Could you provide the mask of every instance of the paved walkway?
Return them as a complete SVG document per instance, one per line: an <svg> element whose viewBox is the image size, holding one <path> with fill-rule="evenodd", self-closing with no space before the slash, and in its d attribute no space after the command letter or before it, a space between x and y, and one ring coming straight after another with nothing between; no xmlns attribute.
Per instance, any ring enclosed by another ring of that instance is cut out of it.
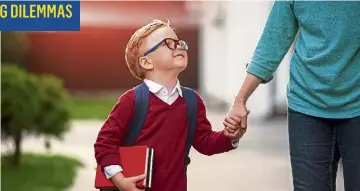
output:
<svg viewBox="0 0 360 191"><path fill-rule="evenodd" d="M265 123L258 122L253 118L249 123L249 129L247 133L243 138L237 150L227 153L208 157L200 154L193 150L191 153L192 161L188 171L189 185L189 191L199 191L203 190L210 191L288 191L292 190L292 185L291 172L288 153L287 128L285 120L269 121ZM96 163L94 159L93 146L98 131L102 124L101 121L75 121L72 130L65 137L63 142L53 141L53 152L71 155L77 157L84 162L85 166L78 171L77 177L73 185L68 191L95 191L93 185L95 172L93 168L95 167ZM24 150L31 151L38 149L44 150L41 139L29 138L23 144ZM224 114L209 113L208 116L215 129L221 129ZM342 175L338 175L338 191L343 191Z"/></svg>

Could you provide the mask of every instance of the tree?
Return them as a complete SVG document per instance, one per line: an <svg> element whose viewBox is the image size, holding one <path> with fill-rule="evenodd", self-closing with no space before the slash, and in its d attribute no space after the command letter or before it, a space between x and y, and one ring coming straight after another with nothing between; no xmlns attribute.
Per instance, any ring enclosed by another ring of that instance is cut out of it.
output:
<svg viewBox="0 0 360 191"><path fill-rule="evenodd" d="M68 131L69 129L68 121L70 121L70 115L68 101L68 95L64 90L62 82L57 78L53 76L49 75L43 75L38 77L37 81L39 86L40 108L39 112L35 120L36 128L36 133L42 134L48 136L54 136L58 138L61 138L64 132Z"/></svg>
<svg viewBox="0 0 360 191"><path fill-rule="evenodd" d="M36 83L36 77L29 75L24 71L12 65L6 66L6 63L2 68L1 73L2 77L1 82L1 89L2 93L1 102L1 126L2 136L4 139L11 138L14 142L15 149L14 154L14 164L18 164L19 162L22 137L24 131L30 130L32 125L34 122L39 109L37 92Z"/></svg>
<svg viewBox="0 0 360 191"><path fill-rule="evenodd" d="M17 166L19 164L21 153L21 142L24 135L29 134L53 136L61 139L61 135L69 129L68 123L70 119L69 110L67 106L67 95L60 80L52 76L45 75L39 76L29 74L25 71L14 65L4 64L1 71L2 76L1 85L2 92L1 123L1 129L3 140L12 140L14 144L15 148L13 155L13 165Z"/></svg>

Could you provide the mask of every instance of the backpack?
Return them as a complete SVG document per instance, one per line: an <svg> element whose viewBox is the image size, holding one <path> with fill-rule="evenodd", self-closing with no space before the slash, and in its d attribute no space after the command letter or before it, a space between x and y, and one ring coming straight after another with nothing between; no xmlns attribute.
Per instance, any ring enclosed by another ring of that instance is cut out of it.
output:
<svg viewBox="0 0 360 191"><path fill-rule="evenodd" d="M146 84L143 82L134 88L135 96L135 102L134 115L133 119L130 124L125 136L124 141L124 146L129 146L133 145L140 133L146 117L149 105L149 90ZM195 91L189 88L185 87L181 87L185 101L186 105L187 116L188 126L188 132L185 144L186 144L185 157L185 176L187 171L187 167L191 161L189 156L188 156L192 145L196 128L197 118L197 99Z"/></svg>

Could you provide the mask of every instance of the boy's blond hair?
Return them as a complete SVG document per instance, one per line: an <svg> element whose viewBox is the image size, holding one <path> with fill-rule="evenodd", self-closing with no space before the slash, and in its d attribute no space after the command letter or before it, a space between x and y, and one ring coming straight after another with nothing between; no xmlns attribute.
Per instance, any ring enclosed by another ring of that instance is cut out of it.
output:
<svg viewBox="0 0 360 191"><path fill-rule="evenodd" d="M142 40L152 33L154 31L159 28L164 26L172 28L169 21L165 22L160 20L153 20L153 21L137 30L131 37L127 44L125 51L125 59L128 67L131 73L137 78L141 80L143 80L145 76L145 70L140 66L139 59L142 56L143 52L141 52L140 47L142 43Z"/></svg>

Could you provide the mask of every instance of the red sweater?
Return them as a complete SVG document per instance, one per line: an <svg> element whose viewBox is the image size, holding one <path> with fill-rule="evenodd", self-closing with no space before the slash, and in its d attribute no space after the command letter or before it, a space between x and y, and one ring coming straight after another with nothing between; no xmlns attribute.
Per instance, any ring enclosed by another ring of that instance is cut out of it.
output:
<svg viewBox="0 0 360 191"><path fill-rule="evenodd" d="M187 186L184 169L185 142L187 135L187 121L185 100L180 96L173 104L169 105L150 92L149 107L147 117L141 132L134 145L147 145L153 147L155 152L154 161L153 179L151 191L185 191ZM121 145L126 131L133 116L135 99L134 90L130 90L121 96L113 108L98 135L95 145L95 155L97 162L103 167L110 165L118 165L118 151L117 147ZM210 123L206 117L206 108L201 98L197 94L198 106L198 110L197 129L195 133L193 147L199 152L206 155L211 155L226 152L233 149L230 139L223 135L223 131L217 132L212 131Z"/></svg>

